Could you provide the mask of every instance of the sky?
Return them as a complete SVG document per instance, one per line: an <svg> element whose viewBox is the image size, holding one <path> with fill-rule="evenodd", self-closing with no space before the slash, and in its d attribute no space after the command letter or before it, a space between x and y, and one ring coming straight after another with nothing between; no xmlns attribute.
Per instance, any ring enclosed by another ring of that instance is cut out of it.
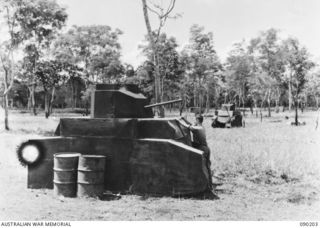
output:
<svg viewBox="0 0 320 228"><path fill-rule="evenodd" d="M205 27L205 32L213 32L214 45L219 57L223 61L232 47L232 44L244 40L249 40L259 35L259 32L272 28L279 29L283 37L290 36L298 38L301 44L306 46L314 60L320 63L320 0L177 0L173 13L183 14L181 18L168 20L163 30L170 36L175 36L181 49L188 43L189 37L189 29L194 24L198 24ZM68 17L67 27L74 25L108 25L114 28L118 28L124 32L120 39L120 43L122 47L122 60L127 63L137 66L145 59L137 47L142 43L147 32L143 16L141 0L58 0L59 4L67 7ZM170 0L148 0L166 6ZM152 16L151 23L153 28L157 28L157 19Z"/></svg>

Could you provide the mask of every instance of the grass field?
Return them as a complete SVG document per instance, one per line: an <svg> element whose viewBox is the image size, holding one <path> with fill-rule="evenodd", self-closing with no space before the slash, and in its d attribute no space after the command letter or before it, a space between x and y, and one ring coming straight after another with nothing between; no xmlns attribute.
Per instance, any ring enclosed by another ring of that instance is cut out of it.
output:
<svg viewBox="0 0 320 228"><path fill-rule="evenodd" d="M10 115L11 132L0 131L0 220L298 220L303 221L320 220L320 129L315 130L316 112L306 112L302 114L301 121L305 121L307 125L296 127L288 124L283 116L294 114L283 113L275 114L270 118L264 118L263 122L249 114L246 118L246 128L216 129L211 128L209 118L204 121L207 132L207 137L212 153L212 168L216 177L224 184L215 189L220 199L215 200L188 199L164 197L158 198L145 196L125 195L118 200L108 201L102 201L95 199L83 199L53 198L53 190L34 190L26 188L27 171L19 165L15 156L15 149L22 141L33 137L52 135L59 120L59 116L53 116L47 120L42 116L34 117L27 113L23 114L13 111ZM0 123L0 129L3 129L3 123Z"/></svg>

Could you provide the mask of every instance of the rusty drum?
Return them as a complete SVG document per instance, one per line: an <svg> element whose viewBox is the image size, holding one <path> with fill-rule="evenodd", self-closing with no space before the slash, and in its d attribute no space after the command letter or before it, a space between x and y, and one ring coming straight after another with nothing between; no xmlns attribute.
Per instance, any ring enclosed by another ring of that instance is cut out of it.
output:
<svg viewBox="0 0 320 228"><path fill-rule="evenodd" d="M98 197L102 195L104 190L104 179L105 171L106 157L101 155L81 155L79 159L78 170L78 186L77 184L78 192L78 197Z"/></svg>
<svg viewBox="0 0 320 228"><path fill-rule="evenodd" d="M58 153L54 154L54 177L53 181L54 185L54 195L57 196L72 197L76 197L77 187L77 172L78 162L80 154L78 153Z"/></svg>

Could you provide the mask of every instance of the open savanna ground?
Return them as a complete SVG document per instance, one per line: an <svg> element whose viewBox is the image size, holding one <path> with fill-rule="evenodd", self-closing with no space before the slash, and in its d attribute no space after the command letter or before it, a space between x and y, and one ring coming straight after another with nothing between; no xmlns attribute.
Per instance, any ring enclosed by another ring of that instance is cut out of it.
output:
<svg viewBox="0 0 320 228"><path fill-rule="evenodd" d="M16 147L24 140L35 137L52 135L58 123L60 116L54 115L47 120L42 116L32 116L27 113L10 112L11 131L0 130L0 220L7 220L300 220L307 221L320 219L320 129L315 130L316 112L303 112L300 121L305 121L306 125L296 127L288 124L285 115L293 117L293 113L272 113L272 118L264 118L262 124L256 116L247 115L245 128L221 129L213 129L210 125L211 121L208 117L204 122L207 132L207 137L212 153L212 168L217 179L224 184L216 188L219 200L210 200L124 195L119 200L103 201L96 199L84 199L54 198L52 190L40 190L26 189L27 170L19 165L15 153ZM1 122L0 128L4 129Z"/></svg>

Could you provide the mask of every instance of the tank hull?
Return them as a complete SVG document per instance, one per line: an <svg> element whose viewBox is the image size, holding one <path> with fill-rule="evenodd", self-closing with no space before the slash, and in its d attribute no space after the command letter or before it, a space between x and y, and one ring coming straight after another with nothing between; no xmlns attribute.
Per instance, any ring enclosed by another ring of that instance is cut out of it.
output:
<svg viewBox="0 0 320 228"><path fill-rule="evenodd" d="M204 161L203 152L192 147L176 141L168 139L155 139L149 138L139 139L135 139L107 136L89 136L66 137L58 136L56 137L28 140L31 142L36 142L42 144L43 152L43 160L36 166L32 167L28 167L28 188L53 188L53 155L56 153L62 153L65 151L86 154L102 155L106 156L105 178L104 183L104 189L116 192L142 194L169 195L188 195L202 192L207 189L208 181L208 174L205 168Z"/></svg>

